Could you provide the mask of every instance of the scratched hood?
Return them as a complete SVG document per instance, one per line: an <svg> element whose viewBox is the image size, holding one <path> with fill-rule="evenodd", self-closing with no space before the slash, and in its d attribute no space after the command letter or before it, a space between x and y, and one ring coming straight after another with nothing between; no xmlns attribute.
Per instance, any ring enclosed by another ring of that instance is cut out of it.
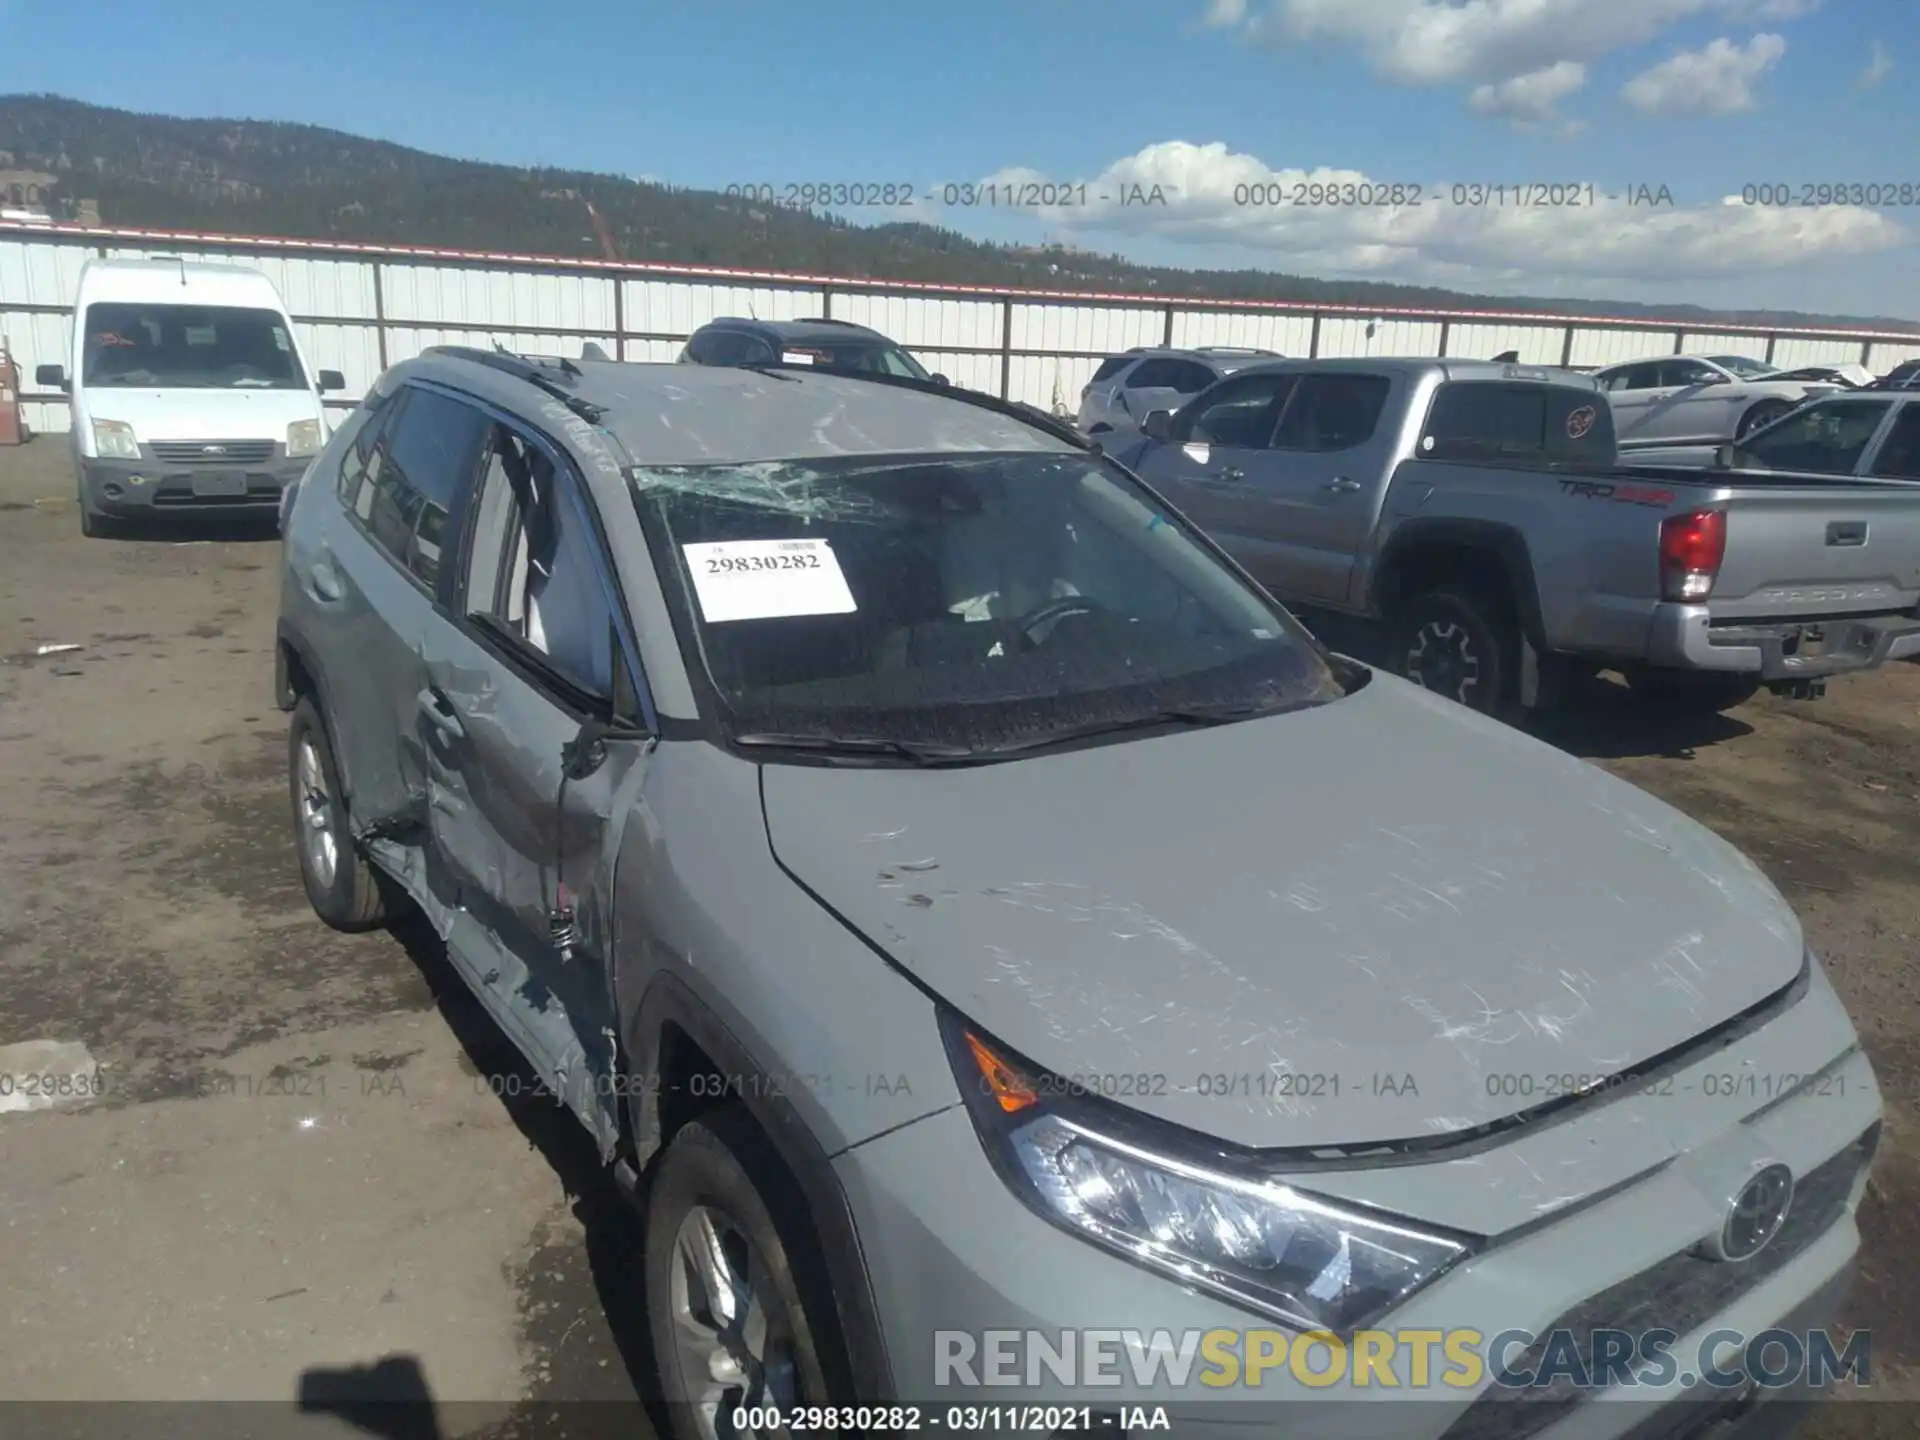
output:
<svg viewBox="0 0 1920 1440"><path fill-rule="evenodd" d="M1225 1140L1253 1146L1345 1145L1433 1136L1541 1105L1576 1076L1612 1074L1682 1043L1789 984L1802 962L1799 922L1760 871L1713 833L1609 774L1400 681L1380 677L1354 695L1317 710L974 769L765 768L764 805L774 851L804 885L973 1022L1055 1074L1087 1077L1135 1108Z"/></svg>

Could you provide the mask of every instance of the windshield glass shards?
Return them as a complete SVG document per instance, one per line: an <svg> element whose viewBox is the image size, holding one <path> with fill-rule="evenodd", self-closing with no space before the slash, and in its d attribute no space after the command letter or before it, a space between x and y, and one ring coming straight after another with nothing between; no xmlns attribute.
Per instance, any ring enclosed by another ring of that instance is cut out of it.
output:
<svg viewBox="0 0 1920 1440"><path fill-rule="evenodd" d="M1101 458L1048 452L633 469L634 498L672 605L691 670L707 677L730 734L818 750L838 736L864 752L946 762L978 755L1024 753L1051 742L1240 719L1329 701L1343 693L1322 651L1295 621L1230 567L1126 474Z"/></svg>

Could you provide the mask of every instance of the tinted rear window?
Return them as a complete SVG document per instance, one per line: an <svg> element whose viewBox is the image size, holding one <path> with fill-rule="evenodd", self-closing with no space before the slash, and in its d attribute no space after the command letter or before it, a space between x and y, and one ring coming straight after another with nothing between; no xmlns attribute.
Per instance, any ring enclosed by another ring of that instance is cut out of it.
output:
<svg viewBox="0 0 1920 1440"><path fill-rule="evenodd" d="M1611 409L1602 395L1581 390L1535 384L1474 381L1444 383L1436 393L1420 443L1420 455L1427 459L1541 464L1604 468L1616 461Z"/></svg>
<svg viewBox="0 0 1920 1440"><path fill-rule="evenodd" d="M1132 357L1122 356L1108 359L1101 364L1092 377L1094 382L1105 381L1118 374L1132 363Z"/></svg>

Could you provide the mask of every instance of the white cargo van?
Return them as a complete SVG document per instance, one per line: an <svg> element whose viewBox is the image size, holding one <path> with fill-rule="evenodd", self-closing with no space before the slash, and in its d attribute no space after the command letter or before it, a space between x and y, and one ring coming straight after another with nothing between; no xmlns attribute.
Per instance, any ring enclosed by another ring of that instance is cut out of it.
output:
<svg viewBox="0 0 1920 1440"><path fill-rule="evenodd" d="M36 382L68 391L83 534L104 534L116 519L140 516L248 513L274 516L283 488L298 477L330 434L320 393L345 388L339 372L310 370L285 306L266 275L247 267L172 259L89 261L82 270L74 314L70 367L42 365Z"/></svg>

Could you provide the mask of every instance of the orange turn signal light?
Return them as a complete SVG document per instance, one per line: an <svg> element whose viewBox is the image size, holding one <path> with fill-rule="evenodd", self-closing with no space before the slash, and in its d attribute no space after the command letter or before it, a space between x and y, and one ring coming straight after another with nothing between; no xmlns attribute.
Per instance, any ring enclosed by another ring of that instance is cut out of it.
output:
<svg viewBox="0 0 1920 1440"><path fill-rule="evenodd" d="M1019 1071L970 1031L965 1033L965 1042L979 1071L985 1089L995 1100L1004 1113L1017 1113L1038 1103L1038 1098Z"/></svg>

